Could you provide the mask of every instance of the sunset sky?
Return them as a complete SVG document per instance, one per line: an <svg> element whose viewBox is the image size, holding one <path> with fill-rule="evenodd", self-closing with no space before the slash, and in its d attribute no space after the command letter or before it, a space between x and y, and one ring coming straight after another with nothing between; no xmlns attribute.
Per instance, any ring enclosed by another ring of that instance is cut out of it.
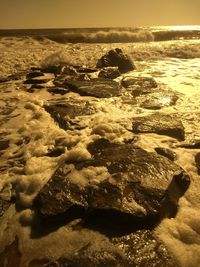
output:
<svg viewBox="0 0 200 267"><path fill-rule="evenodd" d="M79 27L121 27L125 26L129 27L138 26L165 25L200 25L200 0L97 0L15 0L0 0L0 29L17 28L56 28Z"/></svg>

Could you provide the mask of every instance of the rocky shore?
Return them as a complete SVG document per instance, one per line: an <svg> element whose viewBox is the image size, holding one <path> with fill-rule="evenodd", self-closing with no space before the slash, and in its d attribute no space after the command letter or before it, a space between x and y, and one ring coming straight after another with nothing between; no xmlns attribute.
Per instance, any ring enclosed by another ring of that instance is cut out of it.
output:
<svg viewBox="0 0 200 267"><path fill-rule="evenodd" d="M36 142L41 136L33 137L34 133L24 134L22 140L15 140L14 146L19 148L15 155L8 156L7 151L14 141L9 139L9 132L1 131L0 136L0 154L2 158L0 170L3 177L11 172L20 177L32 173L28 168L28 161L38 156L54 161L55 166L50 176L39 185L32 180L28 182L13 178L1 184L0 203L0 266L13 267L50 267L57 266L86 267L105 266L111 267L146 266L180 266L173 254L155 233L154 229L166 218L175 218L179 207L179 200L190 186L190 177L176 161L177 155L173 150L165 147L156 147L154 152L150 152L141 147L138 141L143 134L154 134L174 140L176 147L199 148L199 141L188 141L181 115L163 112L164 108L175 106L182 94L161 86L153 77L133 74L136 67L132 61L120 48L109 51L101 57L93 68L86 66L58 65L31 68L25 72L0 78L0 87L3 95L12 83L16 89L21 90L30 98L42 92L49 97L45 100L37 111L35 106L27 103L22 111L30 110L34 113L33 120L40 120L44 113L59 130L69 134L67 141L60 137L53 140L51 146L40 154L28 156L26 152L30 144ZM127 118L121 117L121 126L115 113L116 121L120 128L112 127L112 123L95 121L95 114L107 107L103 101L112 101L117 104L123 114L125 106L134 111L148 110L148 114L136 113ZM16 116L14 112L19 104L15 98L10 98L0 110L1 119L0 124L2 128ZM28 233L30 245L16 232L12 236L9 232L18 230L13 225L11 230L6 230L13 221L9 219L14 209L16 214L15 219L20 228L31 229ZM42 253L42 247L36 247L41 239L41 244L49 244ZM198 170L200 161L199 152L195 158ZM22 127L17 130L18 134L25 133L26 129ZM41 134L48 135L48 126L45 133L41 128ZM16 128L11 122L10 129ZM54 253L55 246L59 252ZM36 124L33 129L38 129Z"/></svg>

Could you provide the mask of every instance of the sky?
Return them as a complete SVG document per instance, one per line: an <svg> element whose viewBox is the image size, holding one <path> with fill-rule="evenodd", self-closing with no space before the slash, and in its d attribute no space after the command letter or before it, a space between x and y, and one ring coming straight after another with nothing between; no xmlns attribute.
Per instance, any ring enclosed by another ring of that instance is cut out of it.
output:
<svg viewBox="0 0 200 267"><path fill-rule="evenodd" d="M124 27L145 26L168 25L200 25L200 0L0 0L0 29L43 28L59 28L104 27Z"/></svg>

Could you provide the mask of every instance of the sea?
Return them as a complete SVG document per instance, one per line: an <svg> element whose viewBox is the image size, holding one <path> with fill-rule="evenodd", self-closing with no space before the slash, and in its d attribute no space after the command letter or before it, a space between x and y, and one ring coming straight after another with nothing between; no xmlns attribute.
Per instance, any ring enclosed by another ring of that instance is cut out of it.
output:
<svg viewBox="0 0 200 267"><path fill-rule="evenodd" d="M9 198L16 190L19 196L22 209L18 210L12 205L0 220L0 252L13 241L18 234L20 248L24 253L22 259L22 266L26 266L27 262L36 255L41 258L42 248L48 246L49 253L53 252L55 257L60 255L61 251L58 243L63 234L62 229L40 239L30 240L30 225L34 214L32 203L39 191L48 181L61 162L70 156L85 159L89 157L86 146L94 138L93 129L98 125L104 129L104 136L113 142L122 142L133 135L130 131L133 117L149 115L155 111L132 105L120 98L115 97L107 99L95 99L91 97L86 97L88 101L93 103L98 111L93 115L82 118L82 128L78 131L65 131L59 128L47 112L43 109L43 105L50 101L62 101L82 98L77 94L72 92L63 96L59 95L52 96L45 88L32 93L28 93L26 85L22 84L17 79L6 83L0 83L0 137L10 141L10 146L1 154L0 167L0 190L7 188L5 195ZM169 89L179 93L179 99L175 106L165 106L159 111L164 114L179 114L185 129L185 143L200 142L200 25L195 26L168 26L113 28L46 29L0 30L0 78L24 73L34 67L48 66L59 64L82 65L89 67L95 67L98 59L111 49L120 48L132 59L137 69L127 75L153 77L161 88ZM171 137L150 133L148 134L141 134L137 144L146 150L153 152L155 147L161 146L172 150L177 153L176 163L182 167L190 176L191 184L185 195L180 198L177 215L173 218L165 218L155 230L156 235L161 239L175 258L181 267L200 267L200 179L195 161L195 155L200 152L199 148L191 148L180 147L180 142ZM74 153L67 151L56 159L45 156L48 150L55 145L55 139L64 139L67 145L72 145ZM19 158L24 160L24 164L19 165ZM26 221L26 227L22 226L21 221ZM28 143L25 142L26 138L30 139Z"/></svg>

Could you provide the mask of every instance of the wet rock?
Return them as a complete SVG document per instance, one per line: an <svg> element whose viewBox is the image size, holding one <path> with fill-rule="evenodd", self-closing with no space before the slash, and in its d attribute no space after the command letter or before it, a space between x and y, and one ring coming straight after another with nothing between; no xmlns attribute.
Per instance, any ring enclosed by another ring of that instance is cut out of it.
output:
<svg viewBox="0 0 200 267"><path fill-rule="evenodd" d="M44 76L44 74L42 72L38 71L33 71L29 73L26 75L27 80L28 79L32 79L32 78Z"/></svg>
<svg viewBox="0 0 200 267"><path fill-rule="evenodd" d="M99 98L108 98L116 96L119 96L120 94L121 89L119 84L116 82L112 80L106 79L102 79L98 78L100 79L95 79L88 81L70 81L70 80L65 82L65 86L66 84L70 90L79 93L80 95L87 96L93 96Z"/></svg>
<svg viewBox="0 0 200 267"><path fill-rule="evenodd" d="M100 78L115 79L116 78L119 76L120 76L120 72L119 72L118 68L114 67L108 67L106 68L105 68L100 71L98 77L99 75L99 79Z"/></svg>
<svg viewBox="0 0 200 267"><path fill-rule="evenodd" d="M140 107L144 108L149 109L157 110L162 108L163 107L175 105L178 99L178 95L176 93L167 91L160 91L162 92L157 92L153 93L137 98L137 101L141 102Z"/></svg>
<svg viewBox="0 0 200 267"><path fill-rule="evenodd" d="M65 148L63 147L55 147L55 148L47 153L46 156L53 157L57 157L63 154L64 152L65 154Z"/></svg>
<svg viewBox="0 0 200 267"><path fill-rule="evenodd" d="M136 231L138 232L125 236L112 238L109 240L104 237L100 238L98 233L93 233L92 236L90 231L82 229L79 233L78 230L76 234L80 241L81 242L73 242L73 249L73 253L63 253L63 256L54 260L42 259L44 260L33 260L29 265L29 267L62 267L66 266L75 267L100 267L104 266L109 267L131 267L135 266L140 267L156 266L175 267L179 266L170 254L164 244L155 237L155 235L148 230ZM87 236L83 242L82 236L85 231ZM72 245L70 242L70 248ZM76 245L79 248L75 248Z"/></svg>
<svg viewBox="0 0 200 267"><path fill-rule="evenodd" d="M9 140L1 140L0 138L0 151L7 149L9 146Z"/></svg>
<svg viewBox="0 0 200 267"><path fill-rule="evenodd" d="M81 74L73 75L64 75L66 74L59 75L55 78L53 82L55 86L63 88L69 89L68 81L88 81L90 80L90 76L89 78L88 74L82 73Z"/></svg>
<svg viewBox="0 0 200 267"><path fill-rule="evenodd" d="M199 149L200 147L200 140L198 139L192 139L194 140L190 140L189 142L183 142L180 144L176 146L179 147L191 149Z"/></svg>
<svg viewBox="0 0 200 267"><path fill-rule="evenodd" d="M98 71L98 69L96 68L91 68L84 66L74 66L78 73L93 73Z"/></svg>
<svg viewBox="0 0 200 267"><path fill-rule="evenodd" d="M70 75L74 76L72 75L77 75L77 73L76 69L72 66L55 65L54 65L52 66L48 66L41 69L42 72L47 73L52 73L56 76L60 74Z"/></svg>
<svg viewBox="0 0 200 267"><path fill-rule="evenodd" d="M195 156L195 161L198 172L199 176L200 174L200 153L197 153Z"/></svg>
<svg viewBox="0 0 200 267"><path fill-rule="evenodd" d="M129 76L125 76L122 80L121 82L123 86L127 88L130 87L134 86L134 87L150 89L151 88L156 88L157 86L157 84L154 78L150 77L139 77Z"/></svg>
<svg viewBox="0 0 200 267"><path fill-rule="evenodd" d="M54 76L50 75L42 75L44 76L39 76L27 79L24 83L25 84L32 84L36 85L40 84L44 84L48 82L54 78Z"/></svg>
<svg viewBox="0 0 200 267"><path fill-rule="evenodd" d="M111 241L122 250L129 262L130 266L144 267L155 266L177 267L179 266L173 257L168 251L165 245L154 235L152 231L148 230L139 230L139 231L125 236L112 238Z"/></svg>
<svg viewBox="0 0 200 267"><path fill-rule="evenodd" d="M48 88L48 92L55 94L65 95L65 94L70 92L67 88L59 87L50 87L52 88Z"/></svg>
<svg viewBox="0 0 200 267"><path fill-rule="evenodd" d="M132 60L125 54L124 54L122 50L118 48L110 50L107 54L106 54L99 59L97 63L97 68L109 67L113 67L117 66L120 72L123 73L134 70L135 68L135 66Z"/></svg>
<svg viewBox="0 0 200 267"><path fill-rule="evenodd" d="M58 123L59 127L60 127L66 130L70 128L70 126L74 125L73 120L74 119L78 116L90 115L94 113L95 113L95 108L87 101L78 101L71 99L69 101L65 102L66 101L62 102L60 99L58 102L49 103L45 105L44 106L45 110L50 113L51 117Z"/></svg>
<svg viewBox="0 0 200 267"><path fill-rule="evenodd" d="M138 117L133 119L133 132L136 133L153 133L170 136L171 137L176 138L179 140L184 140L184 128L182 122L175 116L171 115L167 115L159 113L155 113L150 115L142 117Z"/></svg>
<svg viewBox="0 0 200 267"><path fill-rule="evenodd" d="M169 159L173 161L175 160L177 156L175 152L167 148L161 147L156 147L155 150L157 153L163 156L168 158Z"/></svg>
<svg viewBox="0 0 200 267"><path fill-rule="evenodd" d="M132 226L134 221L140 225L146 223L150 220L158 219L159 216L164 216L166 203L170 202L170 206L176 205L179 198L183 193L181 186L188 177L181 168L166 158L160 156L155 153L149 153L142 149L132 144L113 144L103 138L89 145L88 149L92 156L91 160L80 162L63 163L54 174L51 179L44 187L39 194L36 201L41 214L46 215L54 215L65 212L74 206L79 206L98 212L104 211L102 218L109 218L110 222L114 226L119 219L125 222L130 221L132 215ZM169 200L173 198L173 203ZM97 214L92 218L97 218ZM170 187L173 183L173 188Z"/></svg>
<svg viewBox="0 0 200 267"><path fill-rule="evenodd" d="M83 229L79 231L73 230L70 234L74 236L75 240L69 240L70 247L71 253L66 250L61 254L62 256L57 259L53 260L52 259L34 260L29 264L29 267L63 267L67 266L74 267L103 267L101 266L110 267L117 267L126 266L126 267L130 266L128 260L124 254L123 256L123 251L119 248L110 242L109 239L104 236L99 234L99 233L88 230ZM75 241L78 240L78 242Z"/></svg>

